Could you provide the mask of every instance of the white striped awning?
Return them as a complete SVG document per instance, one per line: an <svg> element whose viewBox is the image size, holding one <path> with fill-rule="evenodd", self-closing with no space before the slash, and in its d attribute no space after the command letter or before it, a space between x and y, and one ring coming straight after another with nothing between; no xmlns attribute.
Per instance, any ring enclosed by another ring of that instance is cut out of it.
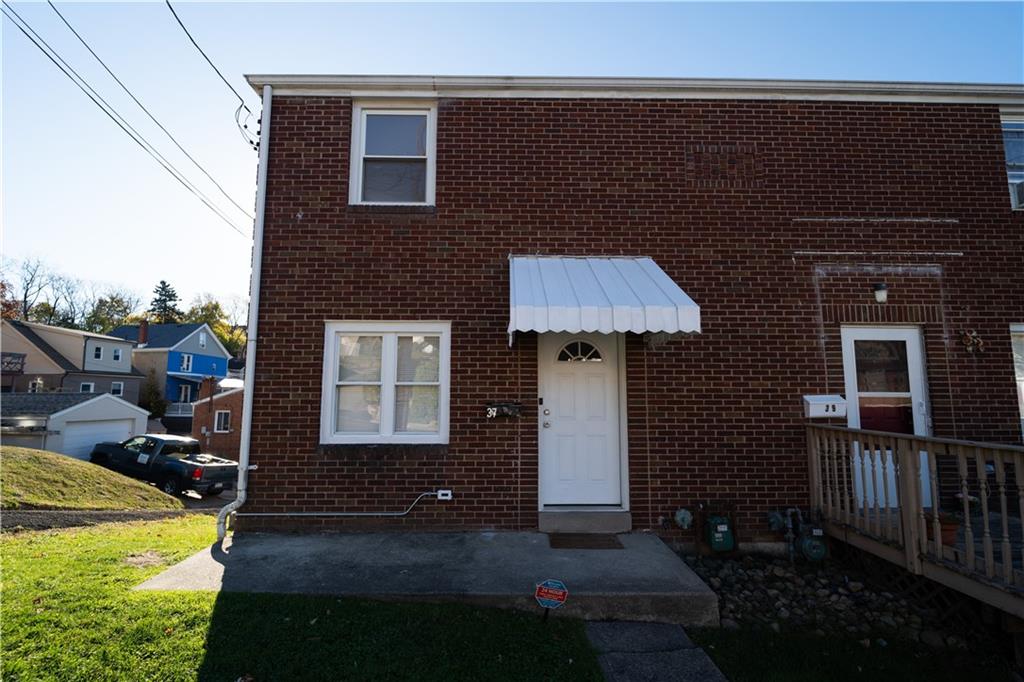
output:
<svg viewBox="0 0 1024 682"><path fill-rule="evenodd" d="M510 256L510 336L517 331L554 332L597 332L672 333L700 331L700 307L649 257L578 257Z"/></svg>

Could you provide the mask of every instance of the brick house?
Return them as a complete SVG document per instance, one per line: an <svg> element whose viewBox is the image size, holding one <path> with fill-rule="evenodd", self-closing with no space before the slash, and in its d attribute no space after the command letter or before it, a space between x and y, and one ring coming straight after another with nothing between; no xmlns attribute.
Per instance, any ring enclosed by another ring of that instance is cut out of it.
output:
<svg viewBox="0 0 1024 682"><path fill-rule="evenodd" d="M202 443L203 452L214 454L225 458L237 460L239 455L240 429L244 390L240 388L219 391L215 389L215 382L207 378L201 384L199 390L199 399L191 404L193 408L192 417L191 436ZM213 395L211 399L211 388Z"/></svg>
<svg viewBox="0 0 1024 682"><path fill-rule="evenodd" d="M1022 438L1011 338L1024 322L1024 215L1010 204L1005 146L1015 146L1014 121L1024 121L1024 88L1017 86L834 82L339 76L251 76L250 82L265 98L248 371L252 397L242 435L242 457L255 466L237 516L238 528L665 529L676 509L720 506L734 509L741 539L768 539L767 512L809 502L804 396L840 396L850 426L1012 443ZM404 517L350 518L340 514L402 511L423 491L452 489L451 501L427 499Z"/></svg>

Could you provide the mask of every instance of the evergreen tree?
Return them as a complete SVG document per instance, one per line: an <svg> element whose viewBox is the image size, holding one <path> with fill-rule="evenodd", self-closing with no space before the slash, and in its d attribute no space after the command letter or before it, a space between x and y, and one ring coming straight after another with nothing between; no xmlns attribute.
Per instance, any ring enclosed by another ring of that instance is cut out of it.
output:
<svg viewBox="0 0 1024 682"><path fill-rule="evenodd" d="M163 280L161 280L154 290L154 296L149 311L153 316L154 322L159 323L178 323L181 319L184 313L175 305L180 299L173 287Z"/></svg>

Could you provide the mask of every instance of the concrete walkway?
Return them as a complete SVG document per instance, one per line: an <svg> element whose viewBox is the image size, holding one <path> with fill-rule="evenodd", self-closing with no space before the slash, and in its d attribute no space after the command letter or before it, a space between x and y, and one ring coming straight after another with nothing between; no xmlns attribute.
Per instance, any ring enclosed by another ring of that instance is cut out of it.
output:
<svg viewBox="0 0 1024 682"><path fill-rule="evenodd" d="M346 595L381 599L467 602L482 605L538 610L532 595L536 584L550 577L566 582L570 595L565 607L553 613L595 620L653 621L691 626L714 626L718 624L717 596L656 535L621 534L622 549L552 549L543 533L471 532L467 533L381 533L300 535L244 534L204 550L138 586L139 590L198 590Z"/></svg>
<svg viewBox="0 0 1024 682"><path fill-rule="evenodd" d="M599 653L598 659L606 680L614 682L727 682L726 678L702 649L696 647L679 625L636 622L594 622L587 624L587 635L591 644Z"/></svg>

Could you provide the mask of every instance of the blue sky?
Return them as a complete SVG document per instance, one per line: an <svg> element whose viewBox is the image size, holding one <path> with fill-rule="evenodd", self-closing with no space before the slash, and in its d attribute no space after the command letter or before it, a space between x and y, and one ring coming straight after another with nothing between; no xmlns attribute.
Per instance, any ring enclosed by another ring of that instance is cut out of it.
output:
<svg viewBox="0 0 1024 682"><path fill-rule="evenodd" d="M258 100L242 79L242 73L427 73L434 74L731 77L1024 83L1024 3L943 3L489 4L283 4L178 2L175 8L200 44L258 113ZM59 270L82 279L126 285L146 297L159 278L169 280L187 300L203 291L226 297L247 294L250 244L224 224L142 152L4 18L2 37L3 254L7 258L43 257ZM57 6L104 60L244 208L253 207L257 156L239 137L232 117L237 101L190 45L163 3L61 3ZM13 7L177 167L220 203L248 233L251 226L152 125L68 31L46 3L16 2Z"/></svg>

